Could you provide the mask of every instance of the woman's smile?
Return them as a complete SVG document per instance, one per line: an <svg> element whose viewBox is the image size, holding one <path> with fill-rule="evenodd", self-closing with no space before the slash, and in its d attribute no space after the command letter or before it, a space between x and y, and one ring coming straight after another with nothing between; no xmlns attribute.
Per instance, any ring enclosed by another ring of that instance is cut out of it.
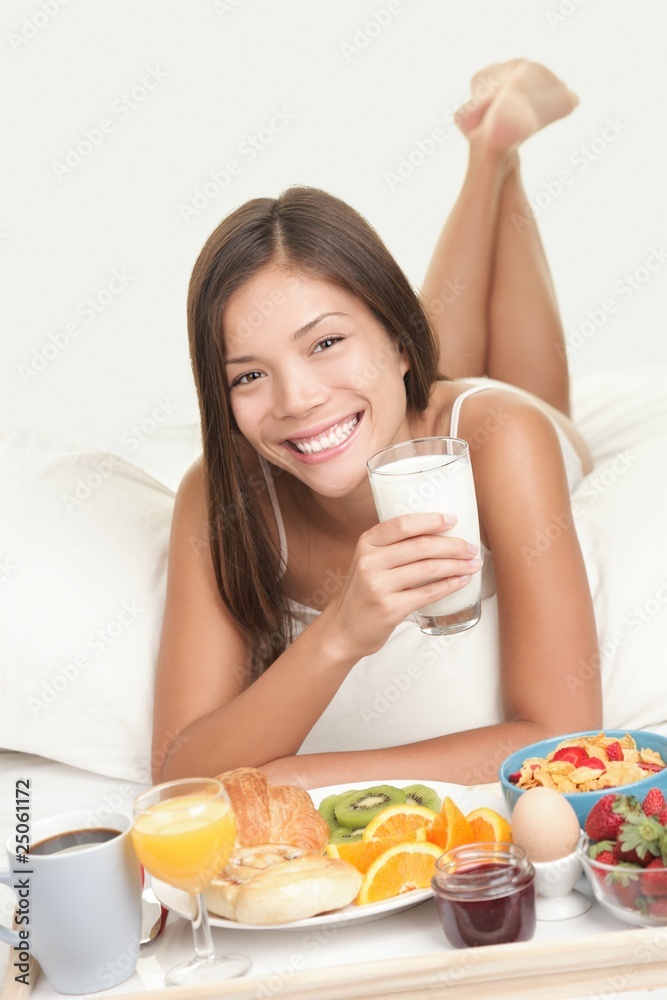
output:
<svg viewBox="0 0 667 1000"><path fill-rule="evenodd" d="M308 465L326 461L338 455L350 445L363 416L361 412L351 416L298 436L285 440L284 445L298 455L299 459Z"/></svg>

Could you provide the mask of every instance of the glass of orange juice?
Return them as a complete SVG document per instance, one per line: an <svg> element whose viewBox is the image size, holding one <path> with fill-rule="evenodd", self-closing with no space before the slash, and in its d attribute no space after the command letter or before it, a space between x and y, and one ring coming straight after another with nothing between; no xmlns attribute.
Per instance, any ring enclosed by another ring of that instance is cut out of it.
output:
<svg viewBox="0 0 667 1000"><path fill-rule="evenodd" d="M132 836L135 851L143 867L157 878L188 893L194 899L195 909L193 920L195 956L192 961L176 966L168 972L165 978L166 985L201 985L242 975L250 968L250 961L242 955L219 956L215 951L203 894L213 878L224 866L234 850L236 835L236 820L227 793L220 782L206 777L172 781L156 786L138 796L134 804Z"/></svg>

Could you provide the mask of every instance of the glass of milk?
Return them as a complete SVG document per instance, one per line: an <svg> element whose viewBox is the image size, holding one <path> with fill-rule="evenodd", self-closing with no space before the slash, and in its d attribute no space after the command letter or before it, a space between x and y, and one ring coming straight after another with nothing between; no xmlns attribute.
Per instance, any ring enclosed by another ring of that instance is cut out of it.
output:
<svg viewBox="0 0 667 1000"><path fill-rule="evenodd" d="M384 521L402 514L430 512L453 513L458 519L456 525L443 534L451 533L480 548L480 533L476 497L468 444L461 439L449 437L428 437L403 442L378 452L366 463L379 520ZM445 635L469 629L479 621L481 613L481 573L476 572L464 587L442 599L414 611L414 617L423 632L433 635Z"/></svg>

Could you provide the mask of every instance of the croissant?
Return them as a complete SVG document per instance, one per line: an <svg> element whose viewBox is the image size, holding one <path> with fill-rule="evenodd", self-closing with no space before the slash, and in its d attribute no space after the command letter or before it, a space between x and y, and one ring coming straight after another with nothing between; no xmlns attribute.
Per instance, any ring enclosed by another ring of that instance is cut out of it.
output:
<svg viewBox="0 0 667 1000"><path fill-rule="evenodd" d="M311 854L323 854L329 838L329 830L326 822L317 811L307 791L300 787L288 785L271 785L265 775L255 768L239 768L219 774L217 778L226 789L236 816L237 826L237 844L242 847L271 844L289 845Z"/></svg>

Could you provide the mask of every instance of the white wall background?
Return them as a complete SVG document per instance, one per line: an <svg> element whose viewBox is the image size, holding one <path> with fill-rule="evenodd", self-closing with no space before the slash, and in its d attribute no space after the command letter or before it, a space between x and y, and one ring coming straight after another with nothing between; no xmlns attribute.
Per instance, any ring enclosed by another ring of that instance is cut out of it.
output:
<svg viewBox="0 0 667 1000"><path fill-rule="evenodd" d="M187 352L185 301L190 270L204 239L226 213L250 197L276 194L294 182L321 186L351 202L376 226L414 283L419 286L443 219L455 198L465 167L466 143L444 117L467 97L470 75L486 64L519 55L545 62L580 94L577 113L535 137L524 148L524 180L536 203L570 341L573 374L665 363L667 99L664 77L667 6L651 0L238 0L7 0L2 5L4 207L1 226L5 279L3 306L2 424L20 423L123 453L129 429L162 405L161 417L174 425L195 422L197 411ZM447 139L403 184L391 186L385 176L439 125ZM276 110L290 121L251 159L244 142L274 124ZM210 179L232 159L240 166L225 188ZM186 221L183 209L202 187L207 192ZM613 142L601 138L609 119L617 124ZM572 183L559 192L554 182L565 169Z"/></svg>

